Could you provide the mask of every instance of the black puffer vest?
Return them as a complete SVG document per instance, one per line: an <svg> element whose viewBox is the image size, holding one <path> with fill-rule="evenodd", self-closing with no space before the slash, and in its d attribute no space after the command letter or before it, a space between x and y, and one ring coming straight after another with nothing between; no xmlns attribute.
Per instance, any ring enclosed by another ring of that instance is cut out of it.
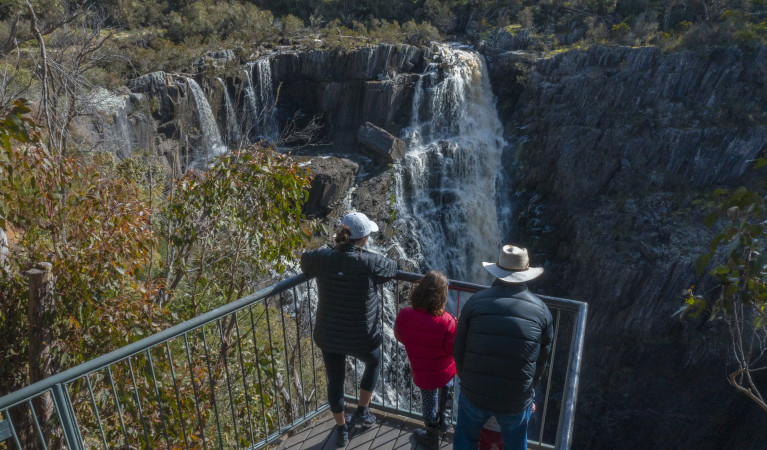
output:
<svg viewBox="0 0 767 450"><path fill-rule="evenodd" d="M380 346L382 341L380 325L380 299L375 286L396 276L397 266L396 261L351 245L346 245L335 248L324 248L304 253L301 258L301 268L309 277L316 277L319 296L314 333L315 342L322 351L333 353L362 353L371 351Z"/></svg>
<svg viewBox="0 0 767 450"><path fill-rule="evenodd" d="M540 298L528 291L525 284L507 284L496 280L491 288L480 291L473 295L463 308L459 318L454 345L454 357L462 391L473 405L484 410L502 414L517 414L527 407L534 397L534 391L546 368L553 338L553 325L550 311Z"/></svg>

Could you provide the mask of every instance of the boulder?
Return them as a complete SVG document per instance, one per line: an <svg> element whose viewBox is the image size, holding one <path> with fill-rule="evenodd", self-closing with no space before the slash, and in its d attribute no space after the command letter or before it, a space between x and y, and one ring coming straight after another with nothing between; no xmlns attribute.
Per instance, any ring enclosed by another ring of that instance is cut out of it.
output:
<svg viewBox="0 0 767 450"><path fill-rule="evenodd" d="M172 76L162 71L158 71L144 75L138 78L128 81L127 86L134 93L145 94L153 118L161 122L165 122L173 119L173 112L179 99L179 90L172 84ZM138 97L131 96L131 100Z"/></svg>
<svg viewBox="0 0 767 450"><path fill-rule="evenodd" d="M329 214L337 203L345 197L354 182L360 166L351 160L335 157L315 157L299 162L303 166L308 166L312 177L311 185L308 199L304 206L304 212L307 217L323 217Z"/></svg>
<svg viewBox="0 0 767 450"><path fill-rule="evenodd" d="M381 128L376 126L369 122L367 122L360 127L357 133L357 138L360 143L373 153L376 158L386 163L390 163L399 159L405 156L406 148L405 142Z"/></svg>

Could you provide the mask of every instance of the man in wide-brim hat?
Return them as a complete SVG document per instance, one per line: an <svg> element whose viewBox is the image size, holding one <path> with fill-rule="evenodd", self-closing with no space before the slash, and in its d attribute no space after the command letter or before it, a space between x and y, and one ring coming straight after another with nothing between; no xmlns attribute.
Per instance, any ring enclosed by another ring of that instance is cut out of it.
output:
<svg viewBox="0 0 767 450"><path fill-rule="evenodd" d="M457 424L454 436L454 448L459 449L476 449L482 427L490 417L494 417L500 426L505 449L527 449L527 424L533 410L534 390L546 369L553 339L553 325L551 313L541 299L528 290L526 283L540 276L544 268L529 266L529 257L526 249L507 244L502 249L496 263L483 262L485 269L497 278L491 287L475 293L462 309L458 324L453 353L460 382Z"/></svg>

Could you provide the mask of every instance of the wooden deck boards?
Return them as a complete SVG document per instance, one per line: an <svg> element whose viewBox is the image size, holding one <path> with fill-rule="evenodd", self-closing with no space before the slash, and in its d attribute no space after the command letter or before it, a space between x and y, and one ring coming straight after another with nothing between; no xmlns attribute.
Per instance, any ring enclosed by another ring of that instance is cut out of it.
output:
<svg viewBox="0 0 767 450"><path fill-rule="evenodd" d="M424 449L417 445L412 434L414 430L422 426L421 423L409 418L393 414L389 414L379 411L374 411L378 419L376 424L368 428L357 428L350 432L350 441L345 450L387 450ZM336 450L334 428L335 423L330 412L325 412L308 424L272 447L281 450ZM452 433L448 433L442 443L441 449L452 449Z"/></svg>

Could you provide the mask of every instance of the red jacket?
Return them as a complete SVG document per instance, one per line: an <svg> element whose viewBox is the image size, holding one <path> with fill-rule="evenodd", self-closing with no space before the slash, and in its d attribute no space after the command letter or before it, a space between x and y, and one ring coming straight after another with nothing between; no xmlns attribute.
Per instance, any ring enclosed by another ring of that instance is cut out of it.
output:
<svg viewBox="0 0 767 450"><path fill-rule="evenodd" d="M446 312L439 316L435 316L424 310L407 307L400 311L395 321L394 332L396 339L404 344L410 362L413 379L416 386L422 389L431 390L443 387L457 374L453 356L453 345L456 332L456 321L450 313Z"/></svg>

